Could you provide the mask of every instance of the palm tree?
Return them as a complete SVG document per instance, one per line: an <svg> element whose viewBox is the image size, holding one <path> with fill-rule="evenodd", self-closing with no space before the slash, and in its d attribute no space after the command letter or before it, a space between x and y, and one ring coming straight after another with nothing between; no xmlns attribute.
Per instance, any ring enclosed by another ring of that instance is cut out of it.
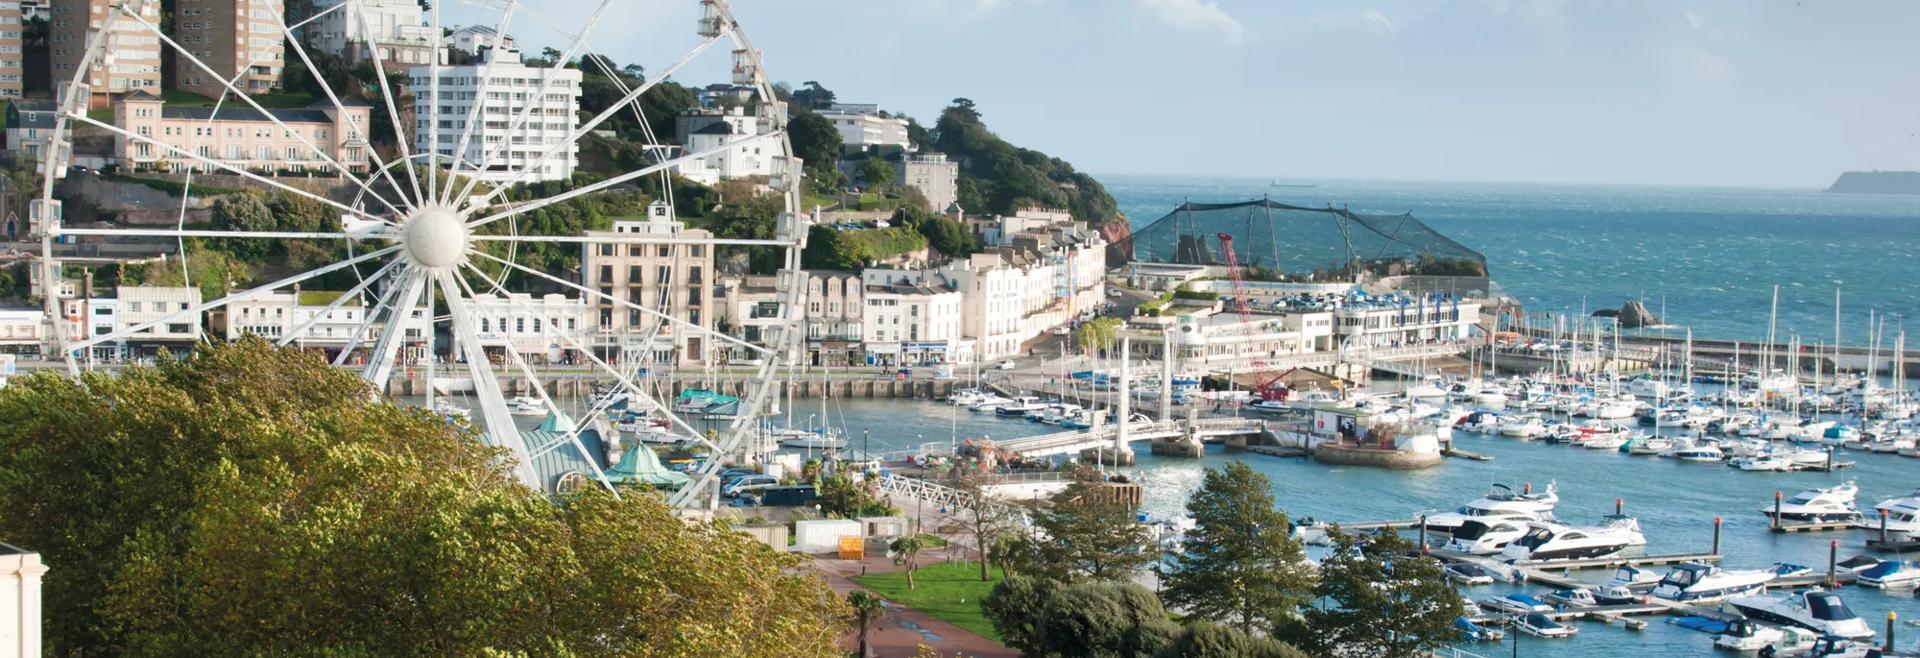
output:
<svg viewBox="0 0 1920 658"><path fill-rule="evenodd" d="M904 566L906 580L910 590L915 589L914 572L917 568L917 553L925 547L925 541L918 535L911 535L898 538L891 543L889 548L895 555L894 560L895 564Z"/></svg>
<svg viewBox="0 0 1920 658"><path fill-rule="evenodd" d="M868 655L868 632L870 623L880 618L884 612L884 603L880 598L865 590L853 590L846 595L848 606L853 610L854 619L859 628L859 655L863 658Z"/></svg>

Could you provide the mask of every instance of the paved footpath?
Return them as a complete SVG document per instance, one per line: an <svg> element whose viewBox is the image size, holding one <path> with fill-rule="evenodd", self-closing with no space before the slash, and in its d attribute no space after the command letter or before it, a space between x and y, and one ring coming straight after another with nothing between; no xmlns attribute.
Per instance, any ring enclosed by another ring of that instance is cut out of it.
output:
<svg viewBox="0 0 1920 658"><path fill-rule="evenodd" d="M1008 648L991 639L934 618L916 610L895 605L889 599L886 613L869 627L869 655L879 658L913 658L922 644L934 648L943 656L959 656L969 658L1019 658L1019 652ZM814 560L814 567L835 591L843 594L861 587L849 578L864 573L883 573L901 570L890 559L883 557L869 557L858 561L823 558ZM851 649L857 647L857 628L843 639L845 645ZM936 561L944 561L945 557L928 550L926 555Z"/></svg>

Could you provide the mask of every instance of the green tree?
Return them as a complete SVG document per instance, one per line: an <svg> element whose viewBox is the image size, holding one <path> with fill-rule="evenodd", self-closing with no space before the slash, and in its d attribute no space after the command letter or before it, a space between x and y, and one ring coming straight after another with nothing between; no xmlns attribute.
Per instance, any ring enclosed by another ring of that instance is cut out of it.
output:
<svg viewBox="0 0 1920 658"><path fill-rule="evenodd" d="M419 409L397 407L314 355L249 339L230 346L204 346L184 360L71 379L46 372L19 378L0 392L0 535L40 551L51 564L44 595L49 655L766 655L833 656L846 612L838 596L791 558L717 524L687 523L652 496L586 491L559 504L514 482L502 469L501 453ZM669 602L658 595L669 585L677 593Z"/></svg>
<svg viewBox="0 0 1920 658"><path fill-rule="evenodd" d="M856 589L846 594L846 603L851 611L858 630L858 655L862 657L868 656L868 634L871 623L879 619L885 613L885 603L881 598L864 589Z"/></svg>
<svg viewBox="0 0 1920 658"><path fill-rule="evenodd" d="M1111 495L1101 482L1077 481L1051 498L1051 507L1037 512L1035 523L1040 531L1036 540L1041 563L1039 567L1047 576L1070 582L1084 579L1128 581L1155 558L1146 526L1137 523L1131 510Z"/></svg>
<svg viewBox="0 0 1920 658"><path fill-rule="evenodd" d="M895 181L896 173L891 163L877 155L871 155L859 162L855 169L856 176L868 190L880 190L889 187Z"/></svg>
<svg viewBox="0 0 1920 658"><path fill-rule="evenodd" d="M1275 509L1269 480L1242 461L1230 461L1224 469L1207 469L1202 485L1189 499L1186 509L1196 525L1184 538L1182 551L1174 556L1163 594L1168 604L1188 611L1198 617L1232 623L1240 632L1252 634L1256 630L1278 635L1278 627L1295 619L1297 609L1313 598L1314 578L1301 543L1292 537L1287 516Z"/></svg>
<svg viewBox="0 0 1920 658"><path fill-rule="evenodd" d="M950 511L948 518L952 519L952 530L971 539L978 553L980 582L990 581L990 563L997 559L998 539L1006 534L1014 515L1012 508L992 497L986 487L987 481L976 473L960 472L948 484L963 494Z"/></svg>
<svg viewBox="0 0 1920 658"><path fill-rule="evenodd" d="M842 146L842 139L839 132L828 120L816 113L803 109L796 109L788 125L789 139L795 154L804 160L808 172L816 177L835 170Z"/></svg>
<svg viewBox="0 0 1920 658"><path fill-rule="evenodd" d="M1411 542L1391 532L1360 538L1334 529L1329 534L1335 546L1332 554L1322 563L1315 593L1318 603L1305 611L1305 619L1312 632L1304 636L1318 655L1363 655L1399 658L1426 656L1431 649L1448 645L1456 639L1454 620L1465 612L1457 591L1448 583L1437 560L1421 554Z"/></svg>
<svg viewBox="0 0 1920 658"><path fill-rule="evenodd" d="M856 481L842 469L820 479L818 486L819 504L823 513L832 518L853 518L867 516L889 516L895 511L892 507L876 498L872 486L873 480Z"/></svg>
<svg viewBox="0 0 1920 658"><path fill-rule="evenodd" d="M1120 326L1124 323L1119 318L1101 317L1081 324L1074 333L1076 343L1084 353L1093 356L1117 344Z"/></svg>
<svg viewBox="0 0 1920 658"><path fill-rule="evenodd" d="M1306 654L1291 645L1273 639L1249 635L1229 626L1219 625L1204 620L1194 622L1185 627L1155 658L1306 658Z"/></svg>
<svg viewBox="0 0 1920 658"><path fill-rule="evenodd" d="M1182 629L1167 618L1165 609L1151 591L1131 582L1091 582L1068 585L1057 581L1014 576L995 585L990 594L981 601L982 611L1007 645L1029 656L1067 656L1148 658L1165 649Z"/></svg>
<svg viewBox="0 0 1920 658"><path fill-rule="evenodd" d="M1040 152L1014 146L993 133L982 121L982 114L971 100L957 97L942 113L935 125L932 136L936 148L962 164L958 193L960 203L971 212L1011 213L1023 205L1037 204L1068 209L1076 219L1098 225L1123 219L1113 198L1095 178L1075 170L1071 164Z"/></svg>
<svg viewBox="0 0 1920 658"><path fill-rule="evenodd" d="M934 216L921 221L917 227L920 233L926 237L929 245L943 254L956 257L969 255L980 250L977 238L960 222L944 216Z"/></svg>
<svg viewBox="0 0 1920 658"><path fill-rule="evenodd" d="M918 555L925 546L925 542L919 534L910 534L894 539L889 546L889 550L894 553L894 563L903 567L907 583L910 590L915 589L914 574L918 567Z"/></svg>
<svg viewBox="0 0 1920 658"><path fill-rule="evenodd" d="M836 96L832 91L823 87L819 82L810 80L803 83L801 88L793 90L791 94L792 104L797 107L813 110L828 108L836 102Z"/></svg>

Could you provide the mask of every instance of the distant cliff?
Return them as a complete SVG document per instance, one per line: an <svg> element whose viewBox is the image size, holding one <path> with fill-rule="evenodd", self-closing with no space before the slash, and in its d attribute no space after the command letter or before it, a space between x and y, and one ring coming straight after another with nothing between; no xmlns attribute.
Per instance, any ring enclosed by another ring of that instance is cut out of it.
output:
<svg viewBox="0 0 1920 658"><path fill-rule="evenodd" d="M1845 172L1825 191L1831 193L1884 194L1899 194L1920 195L1920 172L1912 171L1872 171L1870 172Z"/></svg>

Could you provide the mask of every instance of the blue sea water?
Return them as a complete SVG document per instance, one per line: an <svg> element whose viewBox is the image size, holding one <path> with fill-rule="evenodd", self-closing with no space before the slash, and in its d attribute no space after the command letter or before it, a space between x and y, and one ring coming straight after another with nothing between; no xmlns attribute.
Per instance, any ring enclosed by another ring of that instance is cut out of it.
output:
<svg viewBox="0 0 1920 658"><path fill-rule="evenodd" d="M1309 182L1315 187L1271 187L1266 179L1182 179L1103 176L1102 180L1137 229L1161 217L1183 202L1235 202L1271 196L1275 201L1303 206L1345 206L1356 212L1391 214L1408 212L1435 229L1486 255L1492 277L1531 311L1578 311L1618 307L1627 300L1642 299L1672 324L1692 327L1699 338L1764 339L1774 285L1780 288L1780 336L1800 335L1806 343L1832 343L1835 287L1842 290L1843 341L1864 344L1870 308L1889 315L1889 341L1899 318L1920 316L1920 196L1836 195L1813 190L1684 188L1330 180Z"/></svg>

